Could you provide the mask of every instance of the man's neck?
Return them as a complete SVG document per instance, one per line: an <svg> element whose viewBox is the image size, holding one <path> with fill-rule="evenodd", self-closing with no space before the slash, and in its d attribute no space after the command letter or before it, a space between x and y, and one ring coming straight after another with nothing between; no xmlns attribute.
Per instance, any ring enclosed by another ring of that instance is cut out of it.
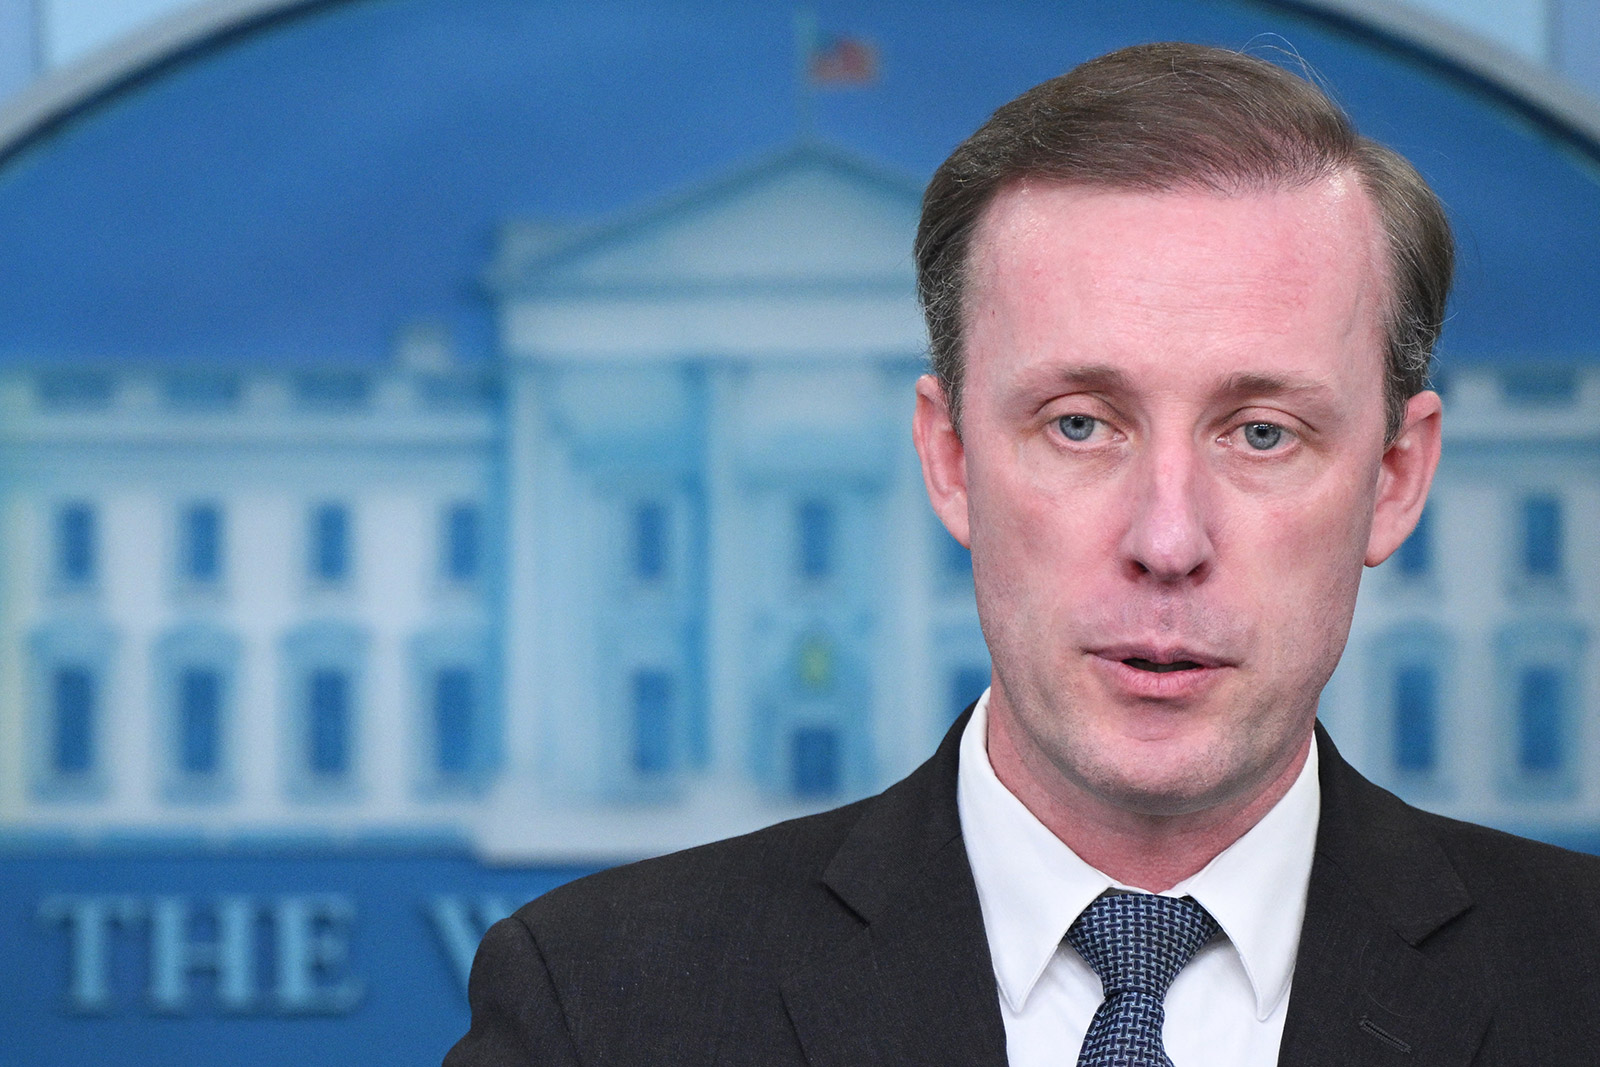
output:
<svg viewBox="0 0 1600 1067"><path fill-rule="evenodd" d="M1156 815L1125 809L1061 777L1053 767L1035 767L1002 722L990 717L987 734L988 757L998 779L1034 816L1081 859L1121 884L1160 893L1197 873L1259 822L1289 790L1305 765L1312 740L1309 735L1284 767L1262 787L1200 810L1177 815Z"/></svg>

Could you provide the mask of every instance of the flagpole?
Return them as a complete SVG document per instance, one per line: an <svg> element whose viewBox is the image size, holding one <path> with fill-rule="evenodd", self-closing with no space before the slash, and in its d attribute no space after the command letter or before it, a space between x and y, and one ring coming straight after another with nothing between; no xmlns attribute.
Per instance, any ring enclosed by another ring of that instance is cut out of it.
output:
<svg viewBox="0 0 1600 1067"><path fill-rule="evenodd" d="M815 10L811 8L798 8L794 18L795 69L795 99L797 140L805 143L814 139L814 92L810 75L810 66L817 44L818 25Z"/></svg>

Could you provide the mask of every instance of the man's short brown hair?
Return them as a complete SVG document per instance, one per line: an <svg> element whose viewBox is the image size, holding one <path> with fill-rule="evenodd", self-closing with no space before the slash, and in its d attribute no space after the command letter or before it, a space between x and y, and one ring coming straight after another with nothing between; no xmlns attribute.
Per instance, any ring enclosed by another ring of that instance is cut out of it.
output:
<svg viewBox="0 0 1600 1067"><path fill-rule="evenodd" d="M1398 434L1407 400L1426 387L1432 352L1441 330L1453 271L1454 247L1443 205L1414 168L1399 154L1358 134L1347 115L1319 88L1271 62L1241 53L1183 42L1133 46L1099 57L1031 89L999 109L939 167L926 190L915 248L919 296L928 323L932 372L940 379L958 430L964 366L962 339L971 240L984 211L1001 189L1026 178L1151 193L1194 188L1232 193L1297 187L1337 173L1353 172L1374 201L1386 233L1391 297L1386 320L1386 436Z"/></svg>

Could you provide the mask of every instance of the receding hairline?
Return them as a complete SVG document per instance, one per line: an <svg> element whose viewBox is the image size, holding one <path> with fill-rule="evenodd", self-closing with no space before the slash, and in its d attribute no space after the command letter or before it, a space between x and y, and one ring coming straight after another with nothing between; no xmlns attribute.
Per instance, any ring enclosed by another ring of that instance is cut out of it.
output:
<svg viewBox="0 0 1600 1067"><path fill-rule="evenodd" d="M969 338L970 315L985 282L976 268L988 243L986 239L999 206L1013 201L1017 192L1031 186L1079 191L1089 195L1166 197L1190 194L1211 195L1223 199L1289 193L1325 182L1343 182L1360 193L1361 214L1367 230L1370 279L1379 289L1380 360L1382 359L1390 323L1399 310L1400 297L1395 264L1382 205L1357 164L1348 161L1302 175L1286 174L1279 180L1252 178L1231 182L1192 178L1170 182L1146 184L1083 180L1075 176L1059 176L1047 173L1022 173L998 184L977 214L965 240L963 250L960 317L963 350Z"/></svg>

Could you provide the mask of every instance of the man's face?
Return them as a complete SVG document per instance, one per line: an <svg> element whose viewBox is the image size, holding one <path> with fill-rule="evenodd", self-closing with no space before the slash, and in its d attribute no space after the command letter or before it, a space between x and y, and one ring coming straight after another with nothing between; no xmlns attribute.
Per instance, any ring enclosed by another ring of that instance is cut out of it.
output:
<svg viewBox="0 0 1600 1067"><path fill-rule="evenodd" d="M1002 191L982 218L971 252L961 435L951 429L942 393L932 377L920 382L916 434L933 503L951 532L972 550L978 610L994 663L990 744L1002 741L1035 786L1068 803L1084 800L1143 815L1175 815L1246 803L1290 778L1308 743L1319 694L1344 648L1363 563L1380 563L1415 525L1438 452L1438 400L1431 392L1412 399L1402 437L1385 447L1382 356L1386 283L1380 227L1369 199L1353 179L1331 178L1299 189L1230 195L1201 191L1151 194L1025 182Z"/></svg>

